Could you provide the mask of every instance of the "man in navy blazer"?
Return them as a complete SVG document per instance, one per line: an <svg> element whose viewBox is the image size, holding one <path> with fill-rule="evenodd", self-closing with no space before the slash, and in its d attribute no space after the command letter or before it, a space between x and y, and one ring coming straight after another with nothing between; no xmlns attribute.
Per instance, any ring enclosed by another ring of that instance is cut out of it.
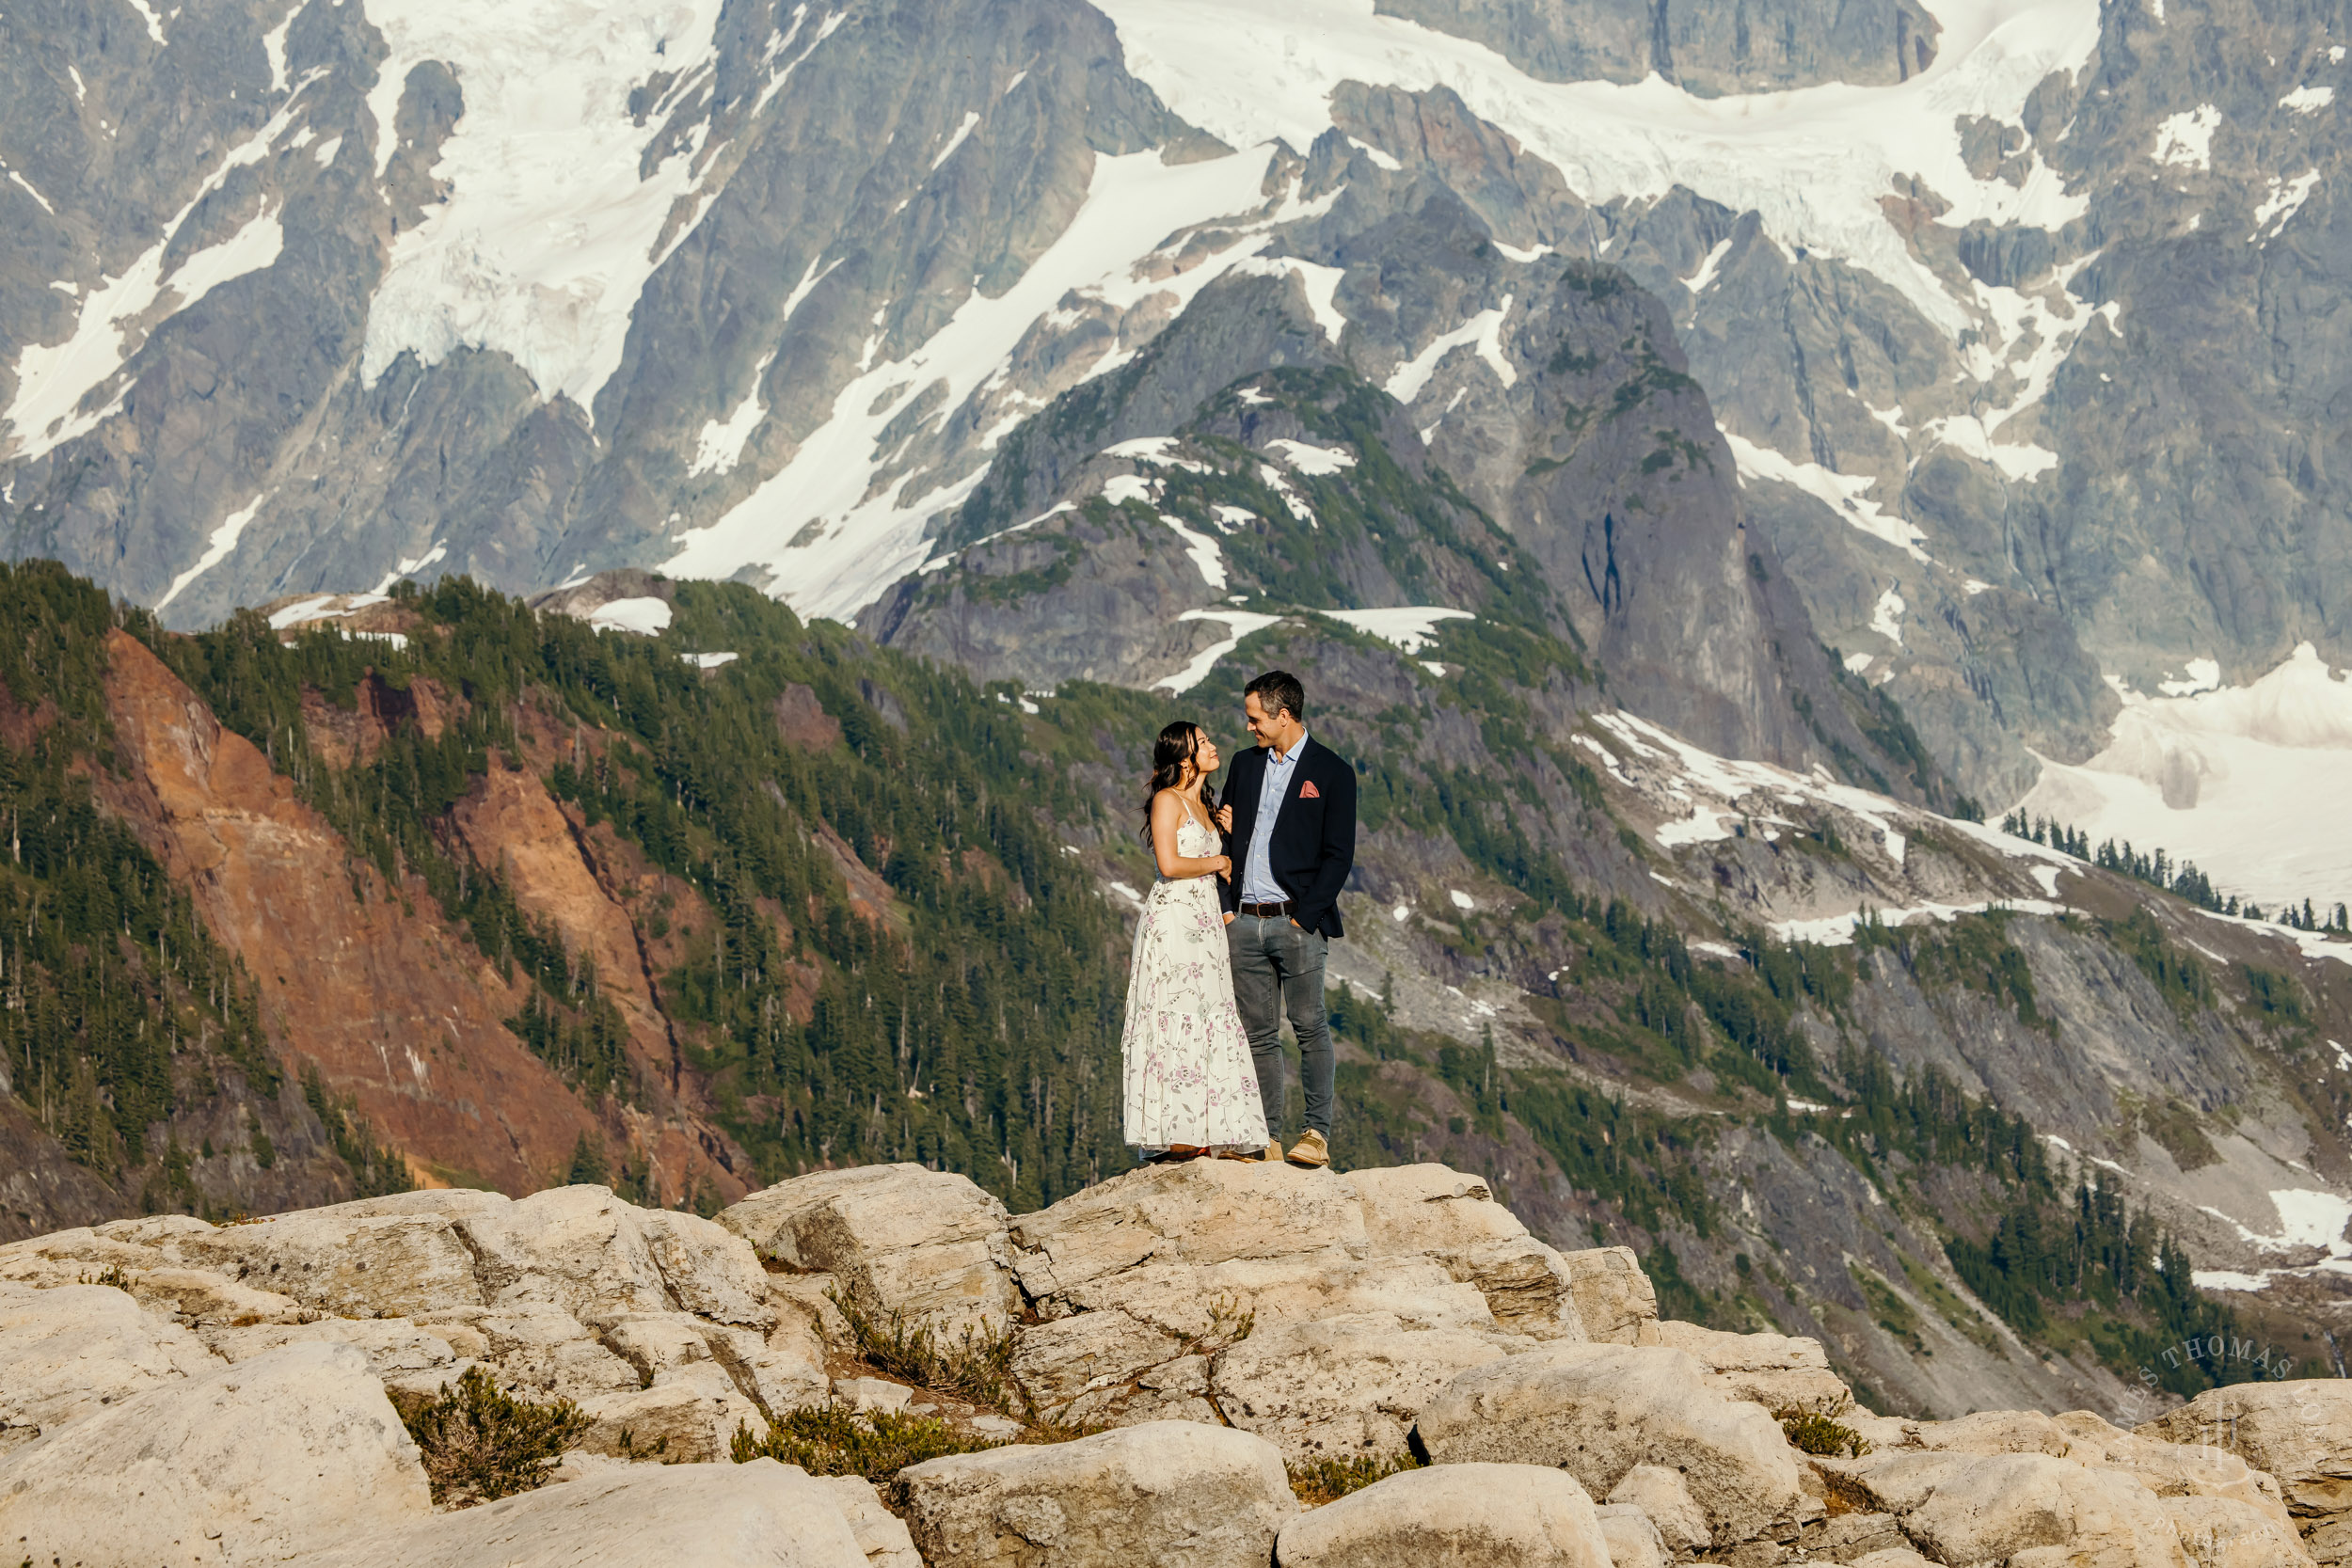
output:
<svg viewBox="0 0 2352 1568"><path fill-rule="evenodd" d="M1356 776L1351 765L1307 735L1303 687L1295 675L1276 670L1261 675L1245 689L1245 718L1256 746L1234 760L1223 799L1234 814L1224 845L1236 868L1230 880L1220 881L1237 1007L1251 1048L1268 1128L1279 1135L1263 1154L1270 1161L1285 1159L1279 1137L1286 1089L1279 1024L1286 1012L1298 1041L1306 1131L1286 1157L1295 1164L1317 1166L1328 1164L1335 1063L1326 1015L1325 974L1327 942L1343 935L1336 901L1352 870L1356 828Z"/></svg>

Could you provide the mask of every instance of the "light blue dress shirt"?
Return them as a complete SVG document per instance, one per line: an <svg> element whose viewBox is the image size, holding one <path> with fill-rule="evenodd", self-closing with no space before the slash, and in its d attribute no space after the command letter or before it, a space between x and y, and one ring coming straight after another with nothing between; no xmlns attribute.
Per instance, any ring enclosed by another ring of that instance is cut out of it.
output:
<svg viewBox="0 0 2352 1568"><path fill-rule="evenodd" d="M1267 756L1251 838L1246 854L1239 900L1250 904L1280 903L1290 897L1271 874L1269 849L1271 833L1309 736L1304 733L1286 755L1267 747Z"/></svg>

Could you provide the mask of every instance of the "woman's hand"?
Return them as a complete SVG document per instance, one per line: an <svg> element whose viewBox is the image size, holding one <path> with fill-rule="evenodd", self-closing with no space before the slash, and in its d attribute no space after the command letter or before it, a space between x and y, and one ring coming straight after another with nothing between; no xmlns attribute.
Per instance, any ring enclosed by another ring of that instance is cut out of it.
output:
<svg viewBox="0 0 2352 1568"><path fill-rule="evenodd" d="M1233 818L1233 808L1230 803L1219 807L1215 816L1215 820L1221 831L1228 833L1232 832Z"/></svg>
<svg viewBox="0 0 2352 1568"><path fill-rule="evenodd" d="M1233 870L1232 857L1224 855L1220 855L1211 858L1215 873L1219 879L1230 880Z"/></svg>

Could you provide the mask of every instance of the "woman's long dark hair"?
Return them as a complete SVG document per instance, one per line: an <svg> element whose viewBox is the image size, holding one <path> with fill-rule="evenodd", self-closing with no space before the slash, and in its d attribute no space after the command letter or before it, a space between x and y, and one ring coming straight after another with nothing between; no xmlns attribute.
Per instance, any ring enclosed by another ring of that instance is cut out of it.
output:
<svg viewBox="0 0 2352 1568"><path fill-rule="evenodd" d="M1196 757L1202 736L1200 726L1192 721L1177 721L1167 725L1158 735L1153 748L1153 765L1142 808L1145 821L1140 835L1148 847L1151 841L1150 818L1152 801L1162 790L1182 787L1186 768ZM1204 782L1202 792L1203 805L1213 814L1216 808L1214 795Z"/></svg>

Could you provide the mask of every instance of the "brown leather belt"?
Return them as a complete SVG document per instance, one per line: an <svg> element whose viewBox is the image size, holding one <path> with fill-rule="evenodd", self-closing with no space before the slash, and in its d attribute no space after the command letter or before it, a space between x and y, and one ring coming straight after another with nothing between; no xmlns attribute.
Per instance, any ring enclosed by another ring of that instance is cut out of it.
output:
<svg viewBox="0 0 2352 1568"><path fill-rule="evenodd" d="M1279 903L1239 903L1238 913L1256 917L1285 917L1291 914L1296 907L1295 901L1286 900Z"/></svg>

